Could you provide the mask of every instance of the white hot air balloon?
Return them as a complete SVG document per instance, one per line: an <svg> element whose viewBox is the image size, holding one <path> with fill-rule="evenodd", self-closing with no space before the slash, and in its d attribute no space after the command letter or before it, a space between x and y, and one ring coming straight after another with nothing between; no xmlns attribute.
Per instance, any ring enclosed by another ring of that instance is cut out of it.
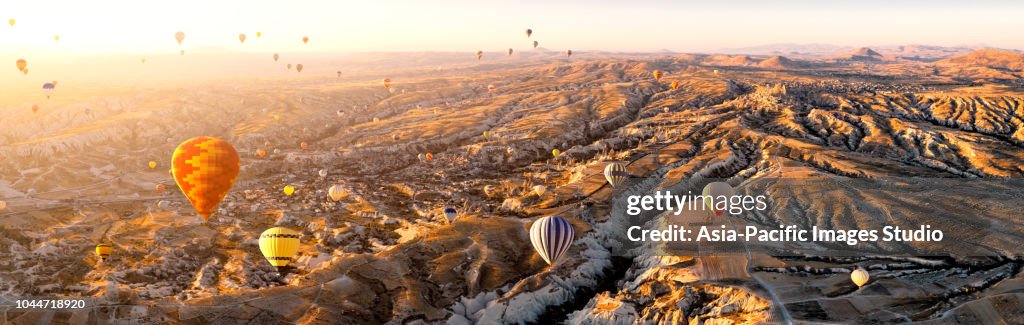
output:
<svg viewBox="0 0 1024 325"><path fill-rule="evenodd" d="M545 186L541 185L536 185L532 188L534 193L538 196L542 196L546 193L547 189Z"/></svg>
<svg viewBox="0 0 1024 325"><path fill-rule="evenodd" d="M571 247L574 240L574 230L571 224L566 220L558 216L548 216L536 220L532 225L530 231L530 237L533 246L540 256L549 264L555 264Z"/></svg>
<svg viewBox="0 0 1024 325"><path fill-rule="evenodd" d="M449 223L454 223L458 218L458 214L457 210L452 207L445 207L444 212L444 214Z"/></svg>
<svg viewBox="0 0 1024 325"><path fill-rule="evenodd" d="M341 200L344 197L345 193L343 188L339 185L334 185L329 188L329 189L328 193L331 200L336 202Z"/></svg>
<svg viewBox="0 0 1024 325"><path fill-rule="evenodd" d="M321 169L318 171L318 175L322 178L325 178L328 174L328 173L327 169Z"/></svg>
<svg viewBox="0 0 1024 325"><path fill-rule="evenodd" d="M850 278L851 276L851 281L855 283L859 288L868 282L870 277L868 271L860 267L859 267L851 273Z"/></svg>

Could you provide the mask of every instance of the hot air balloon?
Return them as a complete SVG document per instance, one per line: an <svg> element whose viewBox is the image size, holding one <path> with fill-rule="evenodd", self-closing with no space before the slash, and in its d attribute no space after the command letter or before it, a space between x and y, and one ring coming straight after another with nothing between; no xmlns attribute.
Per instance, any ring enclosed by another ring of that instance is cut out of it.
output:
<svg viewBox="0 0 1024 325"><path fill-rule="evenodd" d="M851 273L851 281L855 283L859 288L868 282L870 277L869 272L859 266L858 268Z"/></svg>
<svg viewBox="0 0 1024 325"><path fill-rule="evenodd" d="M7 204L5 201L0 200L0 211L4 210L5 208L6 210Z"/></svg>
<svg viewBox="0 0 1024 325"><path fill-rule="evenodd" d="M271 265L277 268L280 273L284 267L288 265L298 252L300 242L299 238L300 234L293 230L281 227L276 227L265 230L260 236L259 243L261 252Z"/></svg>
<svg viewBox="0 0 1024 325"><path fill-rule="evenodd" d="M339 78L340 78L342 74L342 71L336 71L338 79Z"/></svg>
<svg viewBox="0 0 1024 325"><path fill-rule="evenodd" d="M677 81L673 81L670 85L671 89L674 90L678 89L679 87L679 82Z"/></svg>
<svg viewBox="0 0 1024 325"><path fill-rule="evenodd" d="M141 65L142 64L146 63L146 59L145 58L141 58L140 61Z"/></svg>
<svg viewBox="0 0 1024 325"><path fill-rule="evenodd" d="M22 70L23 74L26 75L29 73L29 69L25 68L26 69Z"/></svg>
<svg viewBox="0 0 1024 325"><path fill-rule="evenodd" d="M702 194L705 197L704 202L705 209L710 209L717 216L721 216L727 211L718 209L714 206L720 205L719 197L724 196L726 201L727 200L736 193L729 183L719 181L710 183L704 187Z"/></svg>
<svg viewBox="0 0 1024 325"><path fill-rule="evenodd" d="M305 142L301 142L300 145L300 147L302 150L306 150L308 148L308 144Z"/></svg>
<svg viewBox="0 0 1024 325"><path fill-rule="evenodd" d="M203 219L207 220L217 206L231 189L237 178L240 168L240 160L237 152L231 144L221 139L205 136L201 136L186 140L177 147L172 156L171 170L176 183L192 204L196 211Z"/></svg>
<svg viewBox="0 0 1024 325"><path fill-rule="evenodd" d="M488 88L488 92L494 92L496 88L493 84L489 85L488 84L487 90Z"/></svg>
<svg viewBox="0 0 1024 325"><path fill-rule="evenodd" d="M37 113L39 109L39 106L37 105L33 105L32 108L33 113Z"/></svg>
<svg viewBox="0 0 1024 325"><path fill-rule="evenodd" d="M604 174L608 182L612 187L616 187L629 177L625 167L621 164L617 163L609 163L604 170Z"/></svg>
<svg viewBox="0 0 1024 325"><path fill-rule="evenodd" d="M572 55L572 50L570 49L571 50L566 50L566 56L569 57Z"/></svg>
<svg viewBox="0 0 1024 325"><path fill-rule="evenodd" d="M182 57L185 53L185 52L182 48L182 50L180 50L180 54Z"/></svg>
<svg viewBox="0 0 1024 325"><path fill-rule="evenodd" d="M400 136L400 135L396 133L397 134L393 134L392 137L394 141L399 141L401 137Z"/></svg>
<svg viewBox="0 0 1024 325"><path fill-rule="evenodd" d="M548 216L536 220L532 225L530 231L530 237L533 246L538 253L549 265L554 264L569 250L574 240L574 230L571 224L566 220L558 216Z"/></svg>
<svg viewBox="0 0 1024 325"><path fill-rule="evenodd" d="M552 150L552 152L553 158L558 158L561 152L558 148Z"/></svg>
<svg viewBox="0 0 1024 325"><path fill-rule="evenodd" d="M491 185L487 185L483 187L483 191L485 195L489 197L493 197L497 192L497 188L495 186Z"/></svg>
<svg viewBox="0 0 1024 325"><path fill-rule="evenodd" d="M454 223L457 218L458 218L458 214L457 210L452 207L445 207L444 210L444 214L449 224Z"/></svg>
<svg viewBox="0 0 1024 325"><path fill-rule="evenodd" d="M545 186L541 185L534 185L532 189L535 194L539 197L544 195L546 193L547 189Z"/></svg>
<svg viewBox="0 0 1024 325"><path fill-rule="evenodd" d="M514 49L510 48L508 50L508 56L512 56L513 52L513 50Z"/></svg>
<svg viewBox="0 0 1024 325"><path fill-rule="evenodd" d="M383 80L383 84L384 88L389 89L391 86L391 79L389 78L384 78Z"/></svg>
<svg viewBox="0 0 1024 325"><path fill-rule="evenodd" d="M417 159L422 162L424 162L426 161L425 156L423 153L421 153L417 155Z"/></svg>
<svg viewBox="0 0 1024 325"><path fill-rule="evenodd" d="M336 202L341 200L345 195L344 189L339 185L334 185L329 188L328 193L331 200Z"/></svg>
<svg viewBox="0 0 1024 325"><path fill-rule="evenodd" d="M257 156L260 158L265 158L265 157L267 154L267 152L261 149L257 149L256 152Z"/></svg>
<svg viewBox="0 0 1024 325"><path fill-rule="evenodd" d="M162 200L157 203L157 207L163 210L169 210L171 207L171 203L168 201L166 201Z"/></svg>
<svg viewBox="0 0 1024 325"><path fill-rule="evenodd" d="M490 136L490 132L488 130L484 130L482 135L484 139L489 141Z"/></svg>
<svg viewBox="0 0 1024 325"><path fill-rule="evenodd" d="M290 64L287 64L287 68L289 71L292 67L292 64L288 63Z"/></svg>
<svg viewBox="0 0 1024 325"><path fill-rule="evenodd" d="M475 54L475 55L478 61L479 60L482 58L483 52L483 51L478 50Z"/></svg>
<svg viewBox="0 0 1024 325"><path fill-rule="evenodd" d="M154 169L157 165L158 164L154 161L150 161L148 164L148 165L150 169Z"/></svg>
<svg viewBox="0 0 1024 325"><path fill-rule="evenodd" d="M49 99L55 89L55 85L52 83L44 83L42 87L43 92L45 96Z"/></svg>
<svg viewBox="0 0 1024 325"><path fill-rule="evenodd" d="M302 40L304 44L308 43L309 39L307 36L304 36L302 39Z"/></svg>
<svg viewBox="0 0 1024 325"><path fill-rule="evenodd" d="M257 30L256 35L259 39L262 35L262 33L258 31Z"/></svg>
<svg viewBox="0 0 1024 325"><path fill-rule="evenodd" d="M657 80L655 81L660 81L661 78L663 74L664 73L660 70L654 70L653 73L653 77Z"/></svg>
<svg viewBox="0 0 1024 325"><path fill-rule="evenodd" d="M280 115L275 114L272 116L275 121L280 121L281 118Z"/></svg>
<svg viewBox="0 0 1024 325"><path fill-rule="evenodd" d="M290 185L288 185L283 188L283 192L284 192L286 196L291 196L295 191L295 187Z"/></svg>
<svg viewBox="0 0 1024 325"><path fill-rule="evenodd" d="M244 43L245 39L246 41L246 36L243 32L241 35L240 33L238 37L240 41L240 43Z"/></svg>
<svg viewBox="0 0 1024 325"><path fill-rule="evenodd" d="M26 70L27 65L27 61L24 59L19 59L16 61L16 65L19 71L23 71Z"/></svg>
<svg viewBox="0 0 1024 325"><path fill-rule="evenodd" d="M155 187L156 192L161 193L165 191L166 187L164 184L157 184Z"/></svg>
<svg viewBox="0 0 1024 325"><path fill-rule="evenodd" d="M54 35L54 41L56 42L60 40L60 36L58 35Z"/></svg>
<svg viewBox="0 0 1024 325"><path fill-rule="evenodd" d="M433 157L432 153L426 153L425 157L426 161L430 161L434 158Z"/></svg>
<svg viewBox="0 0 1024 325"><path fill-rule="evenodd" d="M181 31L178 31L175 35L175 38L179 44L180 46L185 38L185 34Z"/></svg>
<svg viewBox="0 0 1024 325"><path fill-rule="evenodd" d="M322 178L326 178L324 177L328 176L328 172L327 169L321 169L318 171L318 175Z"/></svg>
<svg viewBox="0 0 1024 325"><path fill-rule="evenodd" d="M301 64L297 64L296 67L297 72L301 72L303 68L303 65Z"/></svg>
<svg viewBox="0 0 1024 325"><path fill-rule="evenodd" d="M279 55L280 54L277 53L273 54L273 58L275 62L278 61L279 57Z"/></svg>
<svg viewBox="0 0 1024 325"><path fill-rule="evenodd" d="M539 42L538 41L534 41L533 44L533 48L537 48L539 44Z"/></svg>
<svg viewBox="0 0 1024 325"><path fill-rule="evenodd" d="M12 28L15 25L16 21L14 18L10 18L8 21L9 24Z"/></svg>
<svg viewBox="0 0 1024 325"><path fill-rule="evenodd" d="M108 243L101 243L96 245L95 251L101 262L106 262L111 254L112 252L112 245Z"/></svg>

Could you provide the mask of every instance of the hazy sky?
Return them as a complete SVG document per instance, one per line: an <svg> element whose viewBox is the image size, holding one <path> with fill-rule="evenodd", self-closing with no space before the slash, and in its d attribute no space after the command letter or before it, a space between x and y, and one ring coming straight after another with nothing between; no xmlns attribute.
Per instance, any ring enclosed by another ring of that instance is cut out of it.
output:
<svg viewBox="0 0 1024 325"><path fill-rule="evenodd" d="M914 44L947 45L985 45L1023 50L1024 1L669 1L609 1L605 0L537 1L428 1L418 0L358 1L330 0L313 1L133 0L7 0L0 2L0 53L19 56L120 53L174 53L184 47L185 51L215 49L262 52L405 51L467 51L530 47L523 30L533 28L542 47L557 49L631 51L698 51L778 43L821 43L852 46ZM174 42L174 33L180 30L188 34L183 47ZM246 33L249 40L240 45L237 34ZM14 28L7 26L7 18L18 19ZM305 34L312 40L306 46L300 40ZM258 30L264 34L259 40L255 35ZM55 43L53 36L59 34L61 39Z"/></svg>

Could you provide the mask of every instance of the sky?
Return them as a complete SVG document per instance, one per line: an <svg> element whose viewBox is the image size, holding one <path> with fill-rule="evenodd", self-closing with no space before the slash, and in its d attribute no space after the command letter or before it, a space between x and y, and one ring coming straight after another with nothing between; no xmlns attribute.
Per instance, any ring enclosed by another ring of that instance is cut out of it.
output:
<svg viewBox="0 0 1024 325"><path fill-rule="evenodd" d="M510 1L461 0L443 1L409 0L369 1L323 0L316 1L206 0L148 1L130 0L21 0L0 2L0 19L16 18L16 26L0 25L0 52L25 56L54 56L109 54L174 53L180 51L323 52L424 51L468 51L513 48L526 49L534 39L548 49L597 50L635 52L668 50L680 52L705 52L719 49L782 43L809 43L853 46L919 44L951 46L981 45L1024 50L1024 39L1018 32L1024 29L1024 2L1018 1L749 1L618 1L600 0L536 1L532 0ZM173 39L177 30L187 33L182 46ZM536 33L529 40L523 32L529 27ZM248 34L244 45L237 40L240 33ZM301 42L302 36L310 37L309 45Z"/></svg>

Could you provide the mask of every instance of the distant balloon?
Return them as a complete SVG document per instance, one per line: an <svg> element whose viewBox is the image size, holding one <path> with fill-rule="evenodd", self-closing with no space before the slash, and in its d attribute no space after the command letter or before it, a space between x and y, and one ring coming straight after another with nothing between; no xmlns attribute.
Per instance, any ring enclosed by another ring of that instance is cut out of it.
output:
<svg viewBox="0 0 1024 325"><path fill-rule="evenodd" d="M290 185L288 185L283 188L283 192L284 192L286 196L291 196L295 191L295 187Z"/></svg>
<svg viewBox="0 0 1024 325"><path fill-rule="evenodd" d="M485 130L482 135L485 140L489 141L490 137L490 132L489 130Z"/></svg>
<svg viewBox="0 0 1024 325"><path fill-rule="evenodd" d="M37 105L33 105L32 108L33 113L37 113L39 109L39 106Z"/></svg>
<svg viewBox="0 0 1024 325"><path fill-rule="evenodd" d="M497 192L497 188L495 186L491 185L487 185L483 187L483 191L485 195L489 197L493 197Z"/></svg>
<svg viewBox="0 0 1024 325"><path fill-rule="evenodd" d="M262 33L258 31L257 30L256 35L259 39L262 35Z"/></svg>
<svg viewBox="0 0 1024 325"><path fill-rule="evenodd" d="M141 61L139 62L143 64L146 63L146 58L142 58L139 60Z"/></svg>
<svg viewBox="0 0 1024 325"><path fill-rule="evenodd" d="M573 53L571 49L570 50L566 50L566 55L567 57L571 57L571 56Z"/></svg>
<svg viewBox="0 0 1024 325"><path fill-rule="evenodd" d="M168 201L160 201L157 203L157 207L163 210L169 210L171 207L171 203Z"/></svg>
<svg viewBox="0 0 1024 325"><path fill-rule="evenodd" d="M182 57L185 53L185 52L182 48L182 50L180 50L180 54Z"/></svg>
<svg viewBox="0 0 1024 325"><path fill-rule="evenodd" d="M480 60L482 58L483 52L483 51L478 50L475 54L477 60Z"/></svg>
<svg viewBox="0 0 1024 325"><path fill-rule="evenodd" d="M535 194L539 197L544 195L545 193L546 195L547 188L543 185L534 185L532 189Z"/></svg>
<svg viewBox="0 0 1024 325"><path fill-rule="evenodd" d="M337 202L341 200L345 195L345 192L343 187L339 185L334 185L329 188L328 193L329 196L331 200Z"/></svg>
<svg viewBox="0 0 1024 325"><path fill-rule="evenodd" d="M552 150L552 156L557 159L560 155L561 151L557 148Z"/></svg>
<svg viewBox="0 0 1024 325"><path fill-rule="evenodd" d="M260 158L265 158L267 154L267 152L261 149L257 149L256 152L257 156Z"/></svg>
<svg viewBox="0 0 1024 325"><path fill-rule="evenodd" d="M273 58L275 62L278 61L279 57L279 54L278 53L274 53L273 56Z"/></svg>
<svg viewBox="0 0 1024 325"><path fill-rule="evenodd" d="M342 74L342 71L336 71L338 79L339 78L340 78Z"/></svg>
<svg viewBox="0 0 1024 325"><path fill-rule="evenodd" d="M275 227L266 230L260 235L259 242L260 251L272 266L276 267L280 273L283 268L289 264L298 252L300 242L299 238L300 236L299 232L287 228L279 227Z"/></svg>
<svg viewBox="0 0 1024 325"><path fill-rule="evenodd" d="M16 21L14 18L10 18L8 21L9 24L12 28L15 25Z"/></svg>
<svg viewBox="0 0 1024 325"><path fill-rule="evenodd" d="M425 157L426 161L430 161L434 158L433 157L432 153L426 153Z"/></svg>
<svg viewBox="0 0 1024 325"><path fill-rule="evenodd" d="M4 210L5 208L6 210L7 204L5 201L0 200L0 211Z"/></svg>
<svg viewBox="0 0 1024 325"><path fill-rule="evenodd" d="M166 186L163 184L157 184L155 187L156 192L161 193L165 191L166 190Z"/></svg>
<svg viewBox="0 0 1024 325"><path fill-rule="evenodd" d="M660 70L654 70L653 73L653 77L657 80L655 81L660 81L661 78L663 74L664 73Z"/></svg>
<svg viewBox="0 0 1024 325"><path fill-rule="evenodd" d="M571 224L563 218L558 216L548 216L536 220L532 225L530 231L530 237L533 246L538 253L549 265L554 264L569 250L574 240L574 230Z"/></svg>
<svg viewBox="0 0 1024 325"><path fill-rule="evenodd" d="M537 48L539 44L539 42L538 41L534 41L533 44L533 48Z"/></svg>
<svg viewBox="0 0 1024 325"><path fill-rule="evenodd" d="M178 31L175 35L175 39L176 39L180 46L185 38L185 34L181 31Z"/></svg>
<svg viewBox="0 0 1024 325"><path fill-rule="evenodd" d="M16 61L16 65L19 71L23 71L26 69L27 65L27 61L24 59L19 59Z"/></svg>
<svg viewBox="0 0 1024 325"><path fill-rule="evenodd" d="M625 167L621 164L617 163L609 163L604 170L604 174L608 182L612 187L616 187L629 177Z"/></svg>
<svg viewBox="0 0 1024 325"><path fill-rule="evenodd" d="M513 54L513 50L514 49L510 48L508 50L508 56L512 56Z"/></svg>
<svg viewBox="0 0 1024 325"><path fill-rule="evenodd" d="M307 36L304 36L302 39L302 40L304 44L308 43L309 39Z"/></svg>
<svg viewBox="0 0 1024 325"><path fill-rule="evenodd" d="M26 75L29 73L29 69L28 68L24 68L26 69L22 70L23 74Z"/></svg>
<svg viewBox="0 0 1024 325"><path fill-rule="evenodd" d="M42 87L43 92L47 99L49 99L54 91L56 86L52 83L44 83Z"/></svg>
<svg viewBox="0 0 1024 325"><path fill-rule="evenodd" d="M287 69L290 70L291 70L292 66L293 65L289 63L288 65L287 63Z"/></svg>
<svg viewBox="0 0 1024 325"><path fill-rule="evenodd" d="M424 162L426 161L425 156L423 153L421 153L417 155L417 159L422 162Z"/></svg>
<svg viewBox="0 0 1024 325"><path fill-rule="evenodd" d="M454 223L458 217L458 213L457 210L452 207L446 207L444 208L444 212L446 219L447 219L449 224Z"/></svg>
<svg viewBox="0 0 1024 325"><path fill-rule="evenodd" d="M111 254L112 252L112 245L108 243L101 243L96 245L95 251L101 262L106 262Z"/></svg>
<svg viewBox="0 0 1024 325"><path fill-rule="evenodd" d="M318 175L322 178L326 178L324 177L328 176L328 172L327 169L321 169L318 171Z"/></svg>
<svg viewBox="0 0 1024 325"><path fill-rule="evenodd" d="M859 288L868 282L870 277L869 272L859 266L858 268L851 273L851 281L855 283Z"/></svg>
<svg viewBox="0 0 1024 325"><path fill-rule="evenodd" d="M60 36L58 35L54 35L54 40L55 42L60 40Z"/></svg>
<svg viewBox="0 0 1024 325"><path fill-rule="evenodd" d="M189 139L179 145L175 150L172 156L172 174L178 186L190 201L197 212L204 220L208 219L218 205L231 189L237 178L240 168L240 160L237 152L231 144L223 140L206 136L202 136Z"/></svg>
<svg viewBox="0 0 1024 325"><path fill-rule="evenodd" d="M150 169L155 169L157 165L158 164L154 161L150 161L148 164L148 165Z"/></svg>
<svg viewBox="0 0 1024 325"><path fill-rule="evenodd" d="M308 148L308 144L305 142L301 142L300 145L301 150L306 150Z"/></svg>
<svg viewBox="0 0 1024 325"><path fill-rule="evenodd" d="M528 38L531 37L533 32L532 29L526 29L526 34Z"/></svg>
<svg viewBox="0 0 1024 325"><path fill-rule="evenodd" d="M702 194L705 198L704 203L705 208L711 210L717 216L721 216L727 211L717 209L715 206L720 202L719 197L721 196L725 196L727 200L731 200L730 198L735 194L735 190L728 183L719 181L710 183L704 187Z"/></svg>
<svg viewBox="0 0 1024 325"><path fill-rule="evenodd" d="M243 32L241 35L240 33L238 37L240 41L240 43L244 43L245 39L246 41L246 36Z"/></svg>
<svg viewBox="0 0 1024 325"><path fill-rule="evenodd" d="M496 88L493 84L489 85L488 84L487 90L488 88L488 92L493 92L497 89Z"/></svg>
<svg viewBox="0 0 1024 325"><path fill-rule="evenodd" d="M389 78L384 78L383 80L383 84L384 88L389 89L391 86L391 79Z"/></svg>
<svg viewBox="0 0 1024 325"><path fill-rule="evenodd" d="M671 89L674 90L678 89L679 87L679 82L677 81L673 81L670 85Z"/></svg>
<svg viewBox="0 0 1024 325"><path fill-rule="evenodd" d="M297 64L296 67L297 72L301 72L303 68L303 65L301 64Z"/></svg>

